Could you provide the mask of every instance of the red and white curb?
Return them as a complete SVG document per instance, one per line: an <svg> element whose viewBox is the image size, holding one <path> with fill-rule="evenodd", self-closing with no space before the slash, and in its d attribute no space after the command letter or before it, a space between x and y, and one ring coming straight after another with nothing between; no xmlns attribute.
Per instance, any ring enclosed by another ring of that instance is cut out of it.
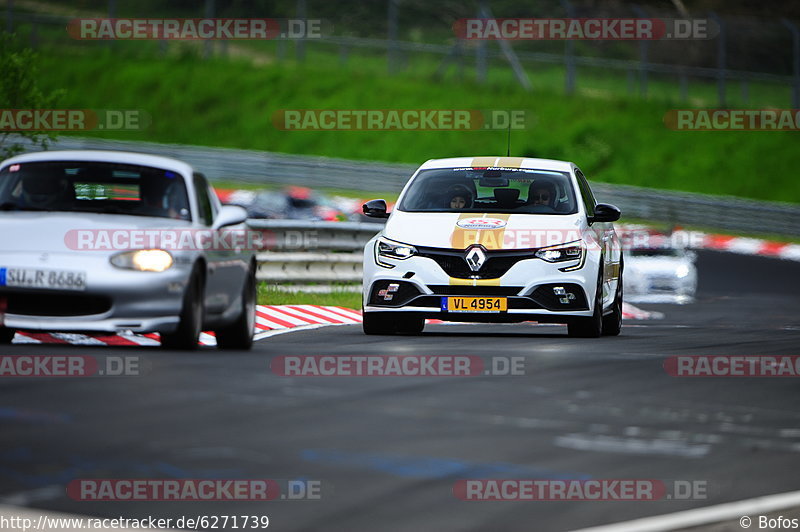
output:
<svg viewBox="0 0 800 532"><path fill-rule="evenodd" d="M737 236L708 233L697 231L675 228L673 232L668 232L645 225L633 224L623 224L616 227L617 232L623 240L629 239L634 248L648 242L655 247L670 245L702 250L705 249L749 255L778 258L788 260L800 261L800 244L771 241L761 239Z"/></svg>
<svg viewBox="0 0 800 532"><path fill-rule="evenodd" d="M702 241L702 249L707 249L730 252L748 255L753 255L778 258L788 260L800 261L800 244L783 243L751 238L739 237L726 235L704 234Z"/></svg>
<svg viewBox="0 0 800 532"><path fill-rule="evenodd" d="M323 326L360 324L362 320L360 311L349 308L334 306L300 305L259 305L256 310L255 329L255 339L260 339L292 331L315 329ZM86 334L47 332L27 332L19 331L12 342L18 344L55 344L125 346L160 346L158 333L140 334ZM623 319L657 319L663 317L662 313L644 311L627 303L623 303ZM216 342L213 332L203 332L198 344L208 346L215 346ZM442 324L442 320L428 319L427 324Z"/></svg>

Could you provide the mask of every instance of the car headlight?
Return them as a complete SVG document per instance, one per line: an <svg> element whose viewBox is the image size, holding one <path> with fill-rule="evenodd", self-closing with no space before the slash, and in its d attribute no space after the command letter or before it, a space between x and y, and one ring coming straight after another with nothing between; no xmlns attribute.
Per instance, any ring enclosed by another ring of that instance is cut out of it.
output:
<svg viewBox="0 0 800 532"><path fill-rule="evenodd" d="M579 269L583 266L585 258L585 246L581 240L577 241L551 246L537 250L534 255L544 261L554 263L578 260L580 262L577 265L559 269L562 271L571 271Z"/></svg>
<svg viewBox="0 0 800 532"><path fill-rule="evenodd" d="M170 268L174 262L171 254L165 250L157 249L141 250L129 251L117 254L111 257L110 262L116 267L141 271L158 272L162 272Z"/></svg>
<svg viewBox="0 0 800 532"><path fill-rule="evenodd" d="M377 264L389 268L394 268L393 264L382 261L381 258L389 258L399 260L407 259L417 253L417 249L412 246L394 241L382 237L377 240L375 247L375 259Z"/></svg>
<svg viewBox="0 0 800 532"><path fill-rule="evenodd" d="M690 272L689 266L685 264L682 264L677 267L676 272L676 276L679 278L684 278L688 276Z"/></svg>

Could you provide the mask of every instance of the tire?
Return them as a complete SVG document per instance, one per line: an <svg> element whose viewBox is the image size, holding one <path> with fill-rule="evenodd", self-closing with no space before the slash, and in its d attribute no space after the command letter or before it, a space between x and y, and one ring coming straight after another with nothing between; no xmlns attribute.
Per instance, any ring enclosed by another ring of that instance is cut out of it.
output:
<svg viewBox="0 0 800 532"><path fill-rule="evenodd" d="M9 344L12 342L17 330L0 327L0 344Z"/></svg>
<svg viewBox="0 0 800 532"><path fill-rule="evenodd" d="M622 304L623 300L622 269L620 269L620 274L614 302L613 304L611 313L603 317L602 331L602 335L607 336L617 336L620 334L622 326Z"/></svg>
<svg viewBox="0 0 800 532"><path fill-rule="evenodd" d="M417 316L402 317L398 316L395 320L395 328L396 332L403 334L416 335L421 334L425 325L425 319L421 317Z"/></svg>
<svg viewBox="0 0 800 532"><path fill-rule="evenodd" d="M242 307L240 315L235 322L225 327L215 331L217 344L218 348L225 349L250 350L253 344L255 321L256 291L255 270L251 267L244 284L242 294Z"/></svg>
<svg viewBox="0 0 800 532"><path fill-rule="evenodd" d="M174 333L161 333L161 346L168 349L191 350L197 349L199 337L202 328L204 311L203 292L203 283L197 267L192 274L184 296L183 304L178 327Z"/></svg>
<svg viewBox="0 0 800 532"><path fill-rule="evenodd" d="M390 313L374 312L364 312L362 308L362 324L363 332L368 335L391 335L395 333L395 319Z"/></svg>
<svg viewBox="0 0 800 532"><path fill-rule="evenodd" d="M597 338L601 336L603 332L602 295L602 270L598 277L598 284L596 292L593 315L589 317L579 317L568 323L568 336L572 337L591 338ZM600 266L602 269L602 261Z"/></svg>

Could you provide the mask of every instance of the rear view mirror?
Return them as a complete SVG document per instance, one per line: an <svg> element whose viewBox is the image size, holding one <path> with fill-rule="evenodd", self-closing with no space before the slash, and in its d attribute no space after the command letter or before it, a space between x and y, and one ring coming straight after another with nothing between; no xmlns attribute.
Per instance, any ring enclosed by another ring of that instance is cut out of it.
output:
<svg viewBox="0 0 800 532"><path fill-rule="evenodd" d="M479 186L491 188L498 187L507 187L509 183L508 178L502 177L502 170L492 169L486 169L483 173L479 181Z"/></svg>
<svg viewBox="0 0 800 532"><path fill-rule="evenodd" d="M608 204L600 203L595 206L594 215L589 221L592 222L613 222L619 220L621 212L616 206Z"/></svg>
<svg viewBox="0 0 800 532"><path fill-rule="evenodd" d="M382 199L375 199L367 202L362 206L363 214L368 217L379 218L388 218L390 213L387 213L387 208L386 201Z"/></svg>

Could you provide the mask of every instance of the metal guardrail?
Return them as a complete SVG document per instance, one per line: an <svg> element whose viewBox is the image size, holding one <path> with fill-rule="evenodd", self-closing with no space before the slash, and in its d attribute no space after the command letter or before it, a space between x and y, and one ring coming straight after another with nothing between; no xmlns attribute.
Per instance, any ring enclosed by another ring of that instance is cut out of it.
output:
<svg viewBox="0 0 800 532"><path fill-rule="evenodd" d="M380 224L349 222L322 222L295 220L264 220L250 219L248 223L248 227L262 232L267 250L257 255L258 266L257 279L261 281L287 283L359 283L362 278L362 268L363 246L384 226Z"/></svg>
<svg viewBox="0 0 800 532"><path fill-rule="evenodd" d="M110 149L150 153L174 157L186 161L212 179L227 179L250 183L296 184L312 186L363 190L367 193L399 191L417 166L356 161L312 156L304 156L245 150L138 142L116 141L70 137L63 137L53 144L53 149ZM596 182L591 183L598 201L615 204L623 210L623 217L687 226L694 226L731 232L777 234L795 236L800 235L800 205L785 203L750 200L740 198L661 190Z"/></svg>

